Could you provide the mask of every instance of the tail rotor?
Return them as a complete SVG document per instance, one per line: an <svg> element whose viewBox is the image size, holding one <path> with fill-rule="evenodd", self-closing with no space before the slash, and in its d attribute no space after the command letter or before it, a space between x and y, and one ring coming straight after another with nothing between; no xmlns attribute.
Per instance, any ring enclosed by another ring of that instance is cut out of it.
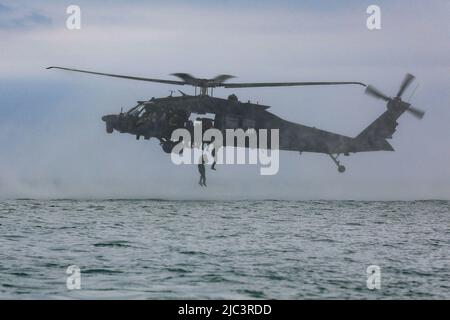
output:
<svg viewBox="0 0 450 320"><path fill-rule="evenodd" d="M396 96L396 97L401 99L401 95L402 96L404 92L414 80L415 78L414 76L408 73L405 77Z"/></svg>
<svg viewBox="0 0 450 320"><path fill-rule="evenodd" d="M400 86L399 90L396 96L392 98L384 94L380 91L371 85L367 86L366 90L366 94L385 101L388 102L388 108L398 106L401 108L406 108L405 110L407 111L415 117L419 119L422 119L425 113L423 110L413 107L409 104L401 100L402 95L414 80L416 78L410 74L406 74L406 75Z"/></svg>

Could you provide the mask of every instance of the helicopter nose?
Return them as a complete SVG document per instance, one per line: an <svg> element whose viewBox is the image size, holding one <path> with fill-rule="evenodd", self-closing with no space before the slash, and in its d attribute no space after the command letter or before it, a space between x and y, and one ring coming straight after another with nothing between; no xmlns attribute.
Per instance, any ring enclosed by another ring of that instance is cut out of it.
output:
<svg viewBox="0 0 450 320"><path fill-rule="evenodd" d="M114 128L117 124L117 116L115 115L106 115L101 117L102 121L106 122L106 129L107 133L112 133L114 129Z"/></svg>

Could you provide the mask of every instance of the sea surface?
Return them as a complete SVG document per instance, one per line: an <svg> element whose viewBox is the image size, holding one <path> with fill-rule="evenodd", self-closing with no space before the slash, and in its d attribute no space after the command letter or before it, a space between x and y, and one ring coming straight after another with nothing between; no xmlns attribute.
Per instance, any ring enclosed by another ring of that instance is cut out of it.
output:
<svg viewBox="0 0 450 320"><path fill-rule="evenodd" d="M450 206L448 201L378 202L341 201L178 201L153 200L9 200L0 202L0 299L284 299L450 299ZM68 290L66 269L72 265L79 266L81 289ZM372 265L380 267L380 289L368 289L367 284L367 268Z"/></svg>

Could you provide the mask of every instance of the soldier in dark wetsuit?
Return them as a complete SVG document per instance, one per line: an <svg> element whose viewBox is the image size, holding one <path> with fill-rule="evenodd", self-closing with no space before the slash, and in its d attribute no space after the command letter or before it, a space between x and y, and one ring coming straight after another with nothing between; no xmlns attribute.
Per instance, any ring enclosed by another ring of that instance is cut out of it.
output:
<svg viewBox="0 0 450 320"><path fill-rule="evenodd" d="M215 165L216 167L216 148L214 144L215 138L216 137L212 137L210 144L213 144L213 148L211 152L211 156L212 155L214 160L211 167L212 170L216 170Z"/></svg>
<svg viewBox="0 0 450 320"><path fill-rule="evenodd" d="M199 182L200 186L207 186L206 183L205 165L204 157L202 155L201 157L198 165L198 169L200 174L200 178Z"/></svg>
<svg viewBox="0 0 450 320"><path fill-rule="evenodd" d="M210 145L213 144L213 149L212 147L211 155L213 156L214 160L211 167L212 170L216 170L215 165L216 167L216 149L214 145L215 137L213 136L210 141L204 141L202 145L202 149L204 149ZM201 121L202 123L202 135L208 130L212 128L214 128L213 120L208 118L197 118L197 121Z"/></svg>

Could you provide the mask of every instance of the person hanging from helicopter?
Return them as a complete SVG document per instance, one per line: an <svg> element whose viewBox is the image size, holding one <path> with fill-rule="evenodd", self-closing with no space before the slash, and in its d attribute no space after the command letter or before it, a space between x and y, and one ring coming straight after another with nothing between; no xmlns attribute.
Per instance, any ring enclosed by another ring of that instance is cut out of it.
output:
<svg viewBox="0 0 450 320"><path fill-rule="evenodd" d="M216 147L214 143L215 139L215 137L212 137L210 145L211 144L213 144L213 148L211 152L211 154L214 160L211 166L212 171L217 169L215 168L217 159L216 158Z"/></svg>
<svg viewBox="0 0 450 320"><path fill-rule="evenodd" d="M215 137L213 136L210 141L205 141L207 147L211 145L213 147L211 151L211 154L214 160L211 166L212 171L213 170L217 170L215 169L216 161L216 148L214 144ZM202 126L203 134L209 129L213 128L214 126L213 120L208 118L203 118L199 120L202 121Z"/></svg>
<svg viewBox="0 0 450 320"><path fill-rule="evenodd" d="M201 123L202 129L202 137L206 131L212 128L214 128L214 120L209 118L202 118L198 117L197 119L196 117L196 121ZM211 154L214 159L214 160L211 167L212 170L217 170L215 169L216 161L216 148L214 144L214 137L212 137L211 140L207 141L202 141L202 150L204 150L210 146L212 143L213 147L211 151Z"/></svg>
<svg viewBox="0 0 450 320"><path fill-rule="evenodd" d="M202 186L206 187L206 179L205 164L204 155L202 155L199 160L198 169L200 176L199 185Z"/></svg>
<svg viewBox="0 0 450 320"><path fill-rule="evenodd" d="M209 149L211 153L212 159L213 157L213 162L211 166L212 171L217 169L215 168L217 160L216 155L216 149L217 147L214 142L215 142L215 138L216 137L212 136L210 141L203 141L202 146L202 150L204 150Z"/></svg>
<svg viewBox="0 0 450 320"><path fill-rule="evenodd" d="M217 170L215 169L216 161L216 147L214 143L215 138L213 136L211 140L212 141L203 141L201 147L202 145L202 155L200 159L199 160L198 168L200 175L200 179L199 184L206 187L206 173L205 162L206 164L205 157L207 161L208 160L207 156L205 153L206 148L210 147L212 144L212 147L211 154L213 158L213 162L211 168L213 170Z"/></svg>

